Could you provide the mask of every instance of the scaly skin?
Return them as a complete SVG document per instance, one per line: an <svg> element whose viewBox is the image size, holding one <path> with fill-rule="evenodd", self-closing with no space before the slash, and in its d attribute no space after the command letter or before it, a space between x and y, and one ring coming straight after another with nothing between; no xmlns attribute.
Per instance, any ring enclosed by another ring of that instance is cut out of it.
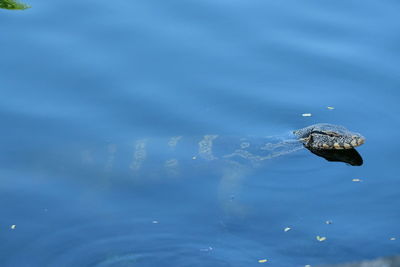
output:
<svg viewBox="0 0 400 267"><path fill-rule="evenodd" d="M365 141L364 137L358 133L351 132L342 126L335 125L323 123L320 123L301 129L294 131L293 132L306 147L313 149L322 149L326 150L331 149L337 150L342 149L351 149L358 146L362 145Z"/></svg>

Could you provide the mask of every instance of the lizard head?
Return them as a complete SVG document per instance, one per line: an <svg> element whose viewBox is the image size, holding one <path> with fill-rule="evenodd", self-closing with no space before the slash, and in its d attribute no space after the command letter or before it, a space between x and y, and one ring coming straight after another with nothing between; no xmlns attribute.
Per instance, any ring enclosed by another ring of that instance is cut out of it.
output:
<svg viewBox="0 0 400 267"><path fill-rule="evenodd" d="M301 129L293 131L293 132L305 146L310 148L317 149L351 149L358 146L362 145L365 141L364 137L358 133L352 132L342 126L334 125L330 124L320 123Z"/></svg>

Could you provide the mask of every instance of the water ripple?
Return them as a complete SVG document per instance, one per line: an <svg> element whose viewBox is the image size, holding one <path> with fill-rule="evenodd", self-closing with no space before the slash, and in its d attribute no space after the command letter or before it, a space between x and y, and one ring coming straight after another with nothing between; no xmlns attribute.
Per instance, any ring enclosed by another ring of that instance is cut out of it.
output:
<svg viewBox="0 0 400 267"><path fill-rule="evenodd" d="M7 266L26 266L26 258L30 259L29 266L139 266L194 266L200 262L205 266L235 266L227 261L227 256L237 252L236 246L229 243L222 243L220 239L206 230L193 226L182 229L182 225L148 220L133 221L105 223L100 222L72 227L48 234L44 233L42 237L19 250L8 262Z"/></svg>

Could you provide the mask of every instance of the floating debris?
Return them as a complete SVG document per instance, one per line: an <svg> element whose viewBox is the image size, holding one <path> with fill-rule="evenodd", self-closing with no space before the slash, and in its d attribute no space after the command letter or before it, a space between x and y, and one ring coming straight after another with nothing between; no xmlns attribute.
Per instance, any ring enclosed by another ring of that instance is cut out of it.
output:
<svg viewBox="0 0 400 267"><path fill-rule="evenodd" d="M16 229L16 225L11 225L11 227L9 227L13 230Z"/></svg>
<svg viewBox="0 0 400 267"><path fill-rule="evenodd" d="M302 116L305 117L310 117L313 115L310 113L303 113Z"/></svg>
<svg viewBox="0 0 400 267"><path fill-rule="evenodd" d="M291 228L290 227L286 227L285 229L284 227L284 232L287 232L291 230Z"/></svg>
<svg viewBox="0 0 400 267"><path fill-rule="evenodd" d="M335 108L331 106L328 106L327 109L332 110L336 109Z"/></svg>
<svg viewBox="0 0 400 267"><path fill-rule="evenodd" d="M196 160L197 158L198 157L194 156L193 155L192 160Z"/></svg>
<svg viewBox="0 0 400 267"><path fill-rule="evenodd" d="M260 263L265 263L269 260L265 259L261 259L257 261Z"/></svg>
<svg viewBox="0 0 400 267"><path fill-rule="evenodd" d="M363 179L356 178L351 180L354 182L361 182L362 180Z"/></svg>
<svg viewBox="0 0 400 267"><path fill-rule="evenodd" d="M311 267L311 265L306 265L303 267Z"/></svg>
<svg viewBox="0 0 400 267"><path fill-rule="evenodd" d="M395 241L397 239L395 237L391 237L390 239L391 241Z"/></svg>
<svg viewBox="0 0 400 267"><path fill-rule="evenodd" d="M326 240L327 238L326 237L316 236L316 239L320 242L322 242Z"/></svg>
<svg viewBox="0 0 400 267"><path fill-rule="evenodd" d="M333 223L333 221L332 220L328 220L324 222L327 224L328 224L328 225Z"/></svg>
<svg viewBox="0 0 400 267"><path fill-rule="evenodd" d="M207 248L201 248L200 251L204 252L208 252L213 250L214 249L210 246Z"/></svg>
<svg viewBox="0 0 400 267"><path fill-rule="evenodd" d="M152 222L153 224L157 224L160 223L156 220L153 220Z"/></svg>

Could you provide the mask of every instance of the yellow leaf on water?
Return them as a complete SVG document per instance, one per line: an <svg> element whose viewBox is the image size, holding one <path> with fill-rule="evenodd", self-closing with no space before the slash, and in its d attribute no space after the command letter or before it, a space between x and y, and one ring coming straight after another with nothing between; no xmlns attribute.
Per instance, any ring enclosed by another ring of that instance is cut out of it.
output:
<svg viewBox="0 0 400 267"><path fill-rule="evenodd" d="M264 263L268 261L267 259L262 259L257 261L260 263Z"/></svg>
<svg viewBox="0 0 400 267"><path fill-rule="evenodd" d="M326 237L316 236L316 239L320 242L322 242L326 240L327 238Z"/></svg>
<svg viewBox="0 0 400 267"><path fill-rule="evenodd" d="M358 178L356 178L351 180L354 182L361 182L362 180Z"/></svg>
<svg viewBox="0 0 400 267"><path fill-rule="evenodd" d="M329 106L327 108L330 110L336 109L333 107Z"/></svg>

